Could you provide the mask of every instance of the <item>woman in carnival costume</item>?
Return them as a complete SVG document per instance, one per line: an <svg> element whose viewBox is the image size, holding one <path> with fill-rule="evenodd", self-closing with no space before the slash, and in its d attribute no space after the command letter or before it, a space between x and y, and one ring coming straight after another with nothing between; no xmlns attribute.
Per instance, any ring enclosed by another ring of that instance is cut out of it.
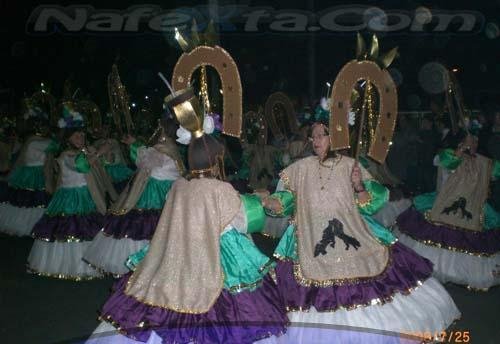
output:
<svg viewBox="0 0 500 344"><path fill-rule="evenodd" d="M131 185L124 190L117 201L111 208L106 216L103 229L96 236L84 256L85 261L103 272L119 276L128 272L125 262L129 256L146 246L152 238L167 196L172 185L184 172L184 166L175 143L166 133L176 126L171 119L158 122L158 127L150 141L156 138L156 143L150 148L129 135L123 141L130 146L130 157L137 165L138 171Z"/></svg>
<svg viewBox="0 0 500 344"><path fill-rule="evenodd" d="M58 150L58 144L48 136L48 115L36 104L29 99L25 99L26 110L24 117L29 133L17 159L7 179L8 186L3 199L4 203L0 203L0 230L11 235L24 236L29 236L34 225L43 215L54 187L53 179L54 155Z"/></svg>
<svg viewBox="0 0 500 344"><path fill-rule="evenodd" d="M67 279L81 280L102 277L100 273L81 260L82 256L92 240L102 227L103 221L103 215L106 211L105 190L103 186L103 180L98 180L93 172L94 166L98 165L98 159L105 151L92 153L86 148L85 143L84 125L82 116L74 110L72 103L66 102L63 107L63 118L59 119L58 126L64 131L64 142L68 147L56 158L59 168L57 188L43 216L33 228L32 235L35 239L32 249L28 258L28 271L39 275Z"/></svg>
<svg viewBox="0 0 500 344"><path fill-rule="evenodd" d="M203 131L203 115L191 88L177 92L165 101L174 108L181 125L193 134L188 150L189 179L180 178L172 186L155 233L146 256L136 267L133 273L125 276L115 284L113 293L104 306L101 315L103 321L88 343L200 343L251 343L262 339L269 340L285 331L287 320L279 292L268 271L271 266L269 259L258 251L246 234L260 230L263 224L264 213L258 196L240 196L229 183L224 182L223 158L224 152L223 145ZM111 331L106 335L97 333Z"/></svg>
<svg viewBox="0 0 500 344"><path fill-rule="evenodd" d="M129 167L128 168L127 160L123 152L120 142L114 138L110 137L110 126L104 125L103 127L93 133L98 137L91 145L97 150L101 149L104 145L109 146L108 153L102 156L101 161L106 172L112 180L114 186L117 192L122 192L125 188L130 179L135 172Z"/></svg>
<svg viewBox="0 0 500 344"><path fill-rule="evenodd" d="M494 285L500 284L500 276L495 273L500 263L500 214L487 203L490 181L500 177L500 165L498 161L489 159L476 153L478 142L476 136L460 131L455 135L448 133L447 148L441 151L435 159L435 163L438 167L437 191L415 197L413 201L413 206L398 217L397 223L398 235L401 241L434 263L434 275L442 282L450 282L465 285L471 288L485 290Z"/></svg>
<svg viewBox="0 0 500 344"><path fill-rule="evenodd" d="M275 251L275 255L280 261L276 268L277 283L284 297L290 320L294 323L330 324L396 332L437 334L448 327L460 314L452 299L438 281L431 277L432 263L396 241L390 232L369 217L382 207L388 199L388 190L372 178L369 173L352 158L340 155L330 150L330 139L327 125L315 123L312 130L313 149L316 155L302 159L282 171L277 193L264 199L275 216L293 215L293 219ZM302 342L327 343L331 341L331 332L315 329L292 327L287 332L286 341L292 343ZM339 331L335 334L341 342L390 342L389 339L354 330Z"/></svg>

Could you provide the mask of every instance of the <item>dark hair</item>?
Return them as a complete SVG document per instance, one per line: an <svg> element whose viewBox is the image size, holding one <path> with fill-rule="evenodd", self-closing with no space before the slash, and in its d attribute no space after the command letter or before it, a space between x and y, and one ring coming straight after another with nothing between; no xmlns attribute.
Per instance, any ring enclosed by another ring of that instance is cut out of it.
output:
<svg viewBox="0 0 500 344"><path fill-rule="evenodd" d="M456 149L460 143L462 143L465 139L467 135L467 133L463 130L461 129L456 133L455 134L450 130L446 136L443 141L443 148L449 148Z"/></svg>
<svg viewBox="0 0 500 344"><path fill-rule="evenodd" d="M212 136L205 134L198 138L193 138L188 148L188 163L190 171L206 170L218 165L220 175L223 176L223 161L222 161L224 154L224 146Z"/></svg>
<svg viewBox="0 0 500 344"><path fill-rule="evenodd" d="M73 148L69 141L69 139L74 133L79 132L84 132L84 128L62 128L59 136L61 140L61 142L64 146L65 147L69 147Z"/></svg>

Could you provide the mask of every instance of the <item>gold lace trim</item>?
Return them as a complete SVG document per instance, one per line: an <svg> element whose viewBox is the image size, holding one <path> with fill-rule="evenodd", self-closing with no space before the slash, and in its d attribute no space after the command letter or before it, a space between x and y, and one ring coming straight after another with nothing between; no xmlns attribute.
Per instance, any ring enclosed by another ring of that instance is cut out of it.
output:
<svg viewBox="0 0 500 344"><path fill-rule="evenodd" d="M55 278L65 280L78 281L76 282L83 281L87 281L97 279L101 279L105 276L102 275L98 276L90 276L86 275L82 276L73 276L62 274L55 274L37 271L37 270L30 267L28 267L27 270L28 273L33 274L38 276Z"/></svg>

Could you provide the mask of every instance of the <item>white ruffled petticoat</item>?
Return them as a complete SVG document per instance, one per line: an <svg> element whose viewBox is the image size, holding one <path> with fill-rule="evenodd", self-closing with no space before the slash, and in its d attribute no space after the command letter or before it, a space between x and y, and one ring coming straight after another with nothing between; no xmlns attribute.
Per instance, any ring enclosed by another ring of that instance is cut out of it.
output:
<svg viewBox="0 0 500 344"><path fill-rule="evenodd" d="M34 226L42 217L46 209L43 207L36 207L32 208L18 207L14 206L6 202L4 203L0 203L0 231L10 235L21 236L30 236Z"/></svg>

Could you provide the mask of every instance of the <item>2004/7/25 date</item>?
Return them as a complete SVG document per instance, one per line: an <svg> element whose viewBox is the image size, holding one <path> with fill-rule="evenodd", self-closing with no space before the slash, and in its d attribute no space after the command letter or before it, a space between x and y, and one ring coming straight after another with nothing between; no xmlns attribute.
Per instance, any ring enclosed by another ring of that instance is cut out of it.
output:
<svg viewBox="0 0 500 344"><path fill-rule="evenodd" d="M418 337L423 339L427 341L433 340L444 343L469 343L471 339L470 335L470 331L462 331L458 330L456 331L444 331L432 333L430 332L405 332L404 334L414 337Z"/></svg>

